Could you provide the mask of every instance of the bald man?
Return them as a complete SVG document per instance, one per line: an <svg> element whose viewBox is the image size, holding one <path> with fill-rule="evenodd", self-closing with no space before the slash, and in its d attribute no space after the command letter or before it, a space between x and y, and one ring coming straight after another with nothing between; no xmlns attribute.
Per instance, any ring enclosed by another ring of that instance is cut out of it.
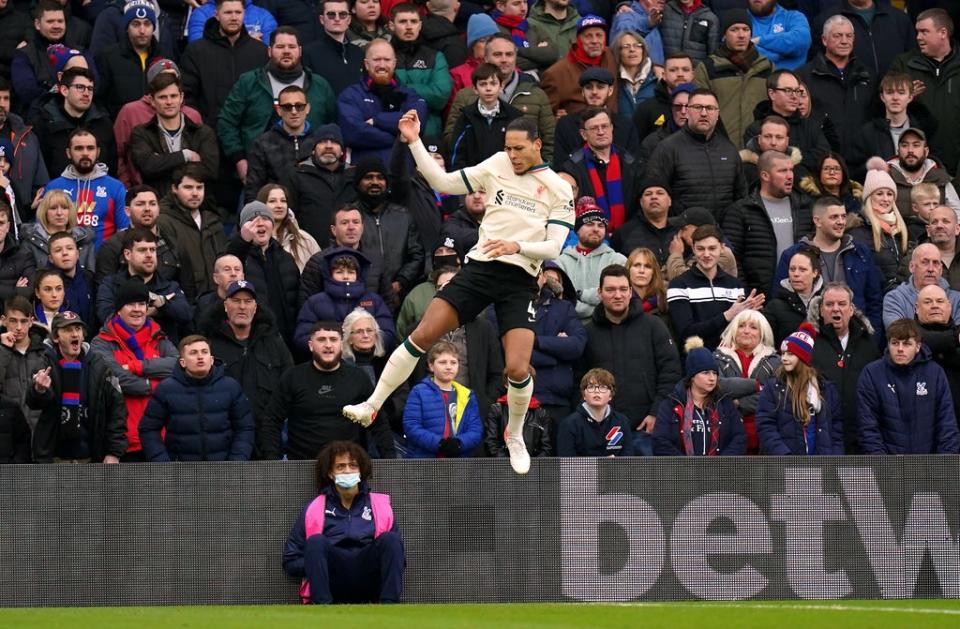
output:
<svg viewBox="0 0 960 629"><path fill-rule="evenodd" d="M946 291L939 286L931 285L922 288L919 292L916 304L916 319L921 331L921 342L931 350L933 360L944 369L954 402L955 414L960 418L960 328L952 319L952 307Z"/></svg>
<svg viewBox="0 0 960 629"><path fill-rule="evenodd" d="M950 288L960 291L960 256L956 255L960 238L960 227L956 213L952 208L941 205L934 209L930 214L926 228L928 241L937 247L940 253L941 260L944 266L945 275Z"/></svg>
<svg viewBox="0 0 960 629"><path fill-rule="evenodd" d="M885 328L898 319L903 318L913 318L919 291L928 286L938 286L945 290L952 309L952 320L956 323L960 323L960 292L952 290L943 276L943 265L938 248L929 242L915 247L909 263L910 277L903 283L891 291L883 299L883 323Z"/></svg>

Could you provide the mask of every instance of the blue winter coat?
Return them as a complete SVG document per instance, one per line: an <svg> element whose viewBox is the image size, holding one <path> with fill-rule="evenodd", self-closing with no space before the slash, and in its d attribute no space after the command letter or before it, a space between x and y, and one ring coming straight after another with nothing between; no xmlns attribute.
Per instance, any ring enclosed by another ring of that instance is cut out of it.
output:
<svg viewBox="0 0 960 629"><path fill-rule="evenodd" d="M252 0L245 0L244 25L249 34L258 27L262 35L261 41L265 44L269 43L271 33L277 28L277 22L269 11L253 4ZM216 2L208 2L192 10L187 26L188 43L202 38L207 20L215 18Z"/></svg>
<svg viewBox="0 0 960 629"><path fill-rule="evenodd" d="M225 374L223 364L217 361L208 375L202 379L190 378L178 364L171 375L157 386L140 422L139 429L141 441L147 460L151 462L249 460L253 449L255 425L252 408L239 383ZM166 428L165 436L161 440L161 430Z"/></svg>
<svg viewBox="0 0 960 629"><path fill-rule="evenodd" d="M806 455L806 448L803 427L793 414L788 397L785 382L776 378L771 378L766 382L760 395L755 420L760 446L761 454L782 456L787 455ZM815 453L819 455L843 455L843 426L840 399L834 385L820 378L821 410L816 416L817 425Z"/></svg>
<svg viewBox="0 0 960 629"><path fill-rule="evenodd" d="M441 391L429 375L412 389L406 403L403 415L403 425L407 443L407 458L435 458L438 452L439 444L443 438L446 415ZM453 383L456 394L457 414L461 418L451 436L461 440L460 457L469 457L481 442L483 435L483 427L475 394L458 383Z"/></svg>
<svg viewBox="0 0 960 629"><path fill-rule="evenodd" d="M851 237L844 235L841 247L841 253L844 269L844 281L852 291L854 305L868 317L875 330L883 329L882 318L883 302L882 275L874 260L873 253L868 246L854 241ZM780 258L773 281L773 293L775 293L782 280L788 277L789 261L802 247L812 243L810 239L805 237L801 242L786 249Z"/></svg>
<svg viewBox="0 0 960 629"><path fill-rule="evenodd" d="M811 45L811 34L809 24L806 17L798 11L789 10L777 5L772 14L765 17L758 17L751 13L752 27L752 38L759 38L757 45L758 51L772 62L776 69L787 69L794 70L806 63L808 51Z"/></svg>
<svg viewBox="0 0 960 629"><path fill-rule="evenodd" d="M858 383L858 412L860 445L863 454L927 454L960 452L960 441L950 388L942 367L933 361L930 349L924 345L911 364L903 367L894 365L887 350L883 357L867 365L861 373Z"/></svg>
<svg viewBox="0 0 960 629"><path fill-rule="evenodd" d="M397 84L394 89L407 95L401 106L391 111L387 110L379 99L368 88L369 79L366 78L344 89L337 99L338 122L341 129L345 145L352 149L351 162L355 164L364 158L372 155L380 157L386 163L390 163L390 157L394 142L398 135L398 123L401 116L411 109L415 109L422 121L427 120L428 111L426 102L413 89ZM366 124L368 119L373 119L374 125Z"/></svg>
<svg viewBox="0 0 960 629"><path fill-rule="evenodd" d="M358 307L362 307L372 315L380 326L386 351L391 351L396 344L396 330L392 314L380 295L367 289L365 283L370 264L369 259L357 250L345 247L332 247L322 254L321 271L324 279L323 290L311 296L300 309L294 336L294 341L297 347L306 348L312 326L318 321L324 320L342 323L348 314ZM356 282L343 282L332 279L331 265L334 260L345 255L353 256L360 267Z"/></svg>
<svg viewBox="0 0 960 629"><path fill-rule="evenodd" d="M571 302L554 297L545 287L543 295L550 295L538 301L536 305L535 341L531 362L536 370L534 381L534 394L541 404L552 405L569 405L577 390L574 380L574 364L582 357L587 341L587 332L577 316L575 308ZM565 337L558 336L561 332L566 333Z"/></svg>
<svg viewBox="0 0 960 629"><path fill-rule="evenodd" d="M687 388L682 380L676 386L670 396L663 400L659 406L652 438L654 456L686 456L682 440L681 429L682 412L687 402ZM719 436L717 454L730 456L745 455L747 446L746 435L741 416L731 397L721 394L717 402L717 409L719 416ZM708 430L705 439L709 447L710 435ZM678 415L677 411L678 405L682 409Z"/></svg>

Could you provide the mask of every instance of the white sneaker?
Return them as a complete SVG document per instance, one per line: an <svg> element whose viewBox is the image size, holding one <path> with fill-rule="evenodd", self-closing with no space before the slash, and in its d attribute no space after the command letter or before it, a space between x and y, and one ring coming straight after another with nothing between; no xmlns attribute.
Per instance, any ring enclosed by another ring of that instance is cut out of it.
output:
<svg viewBox="0 0 960 629"><path fill-rule="evenodd" d="M369 427L374 421L377 415L377 411L370 403L365 401L355 405L348 405L343 407L342 412L343 416L350 420L359 424L364 427Z"/></svg>
<svg viewBox="0 0 960 629"><path fill-rule="evenodd" d="M510 462L513 469L517 474L527 474L530 468L530 457L523 440L522 436L513 437L508 432L505 441L506 446L509 452Z"/></svg>

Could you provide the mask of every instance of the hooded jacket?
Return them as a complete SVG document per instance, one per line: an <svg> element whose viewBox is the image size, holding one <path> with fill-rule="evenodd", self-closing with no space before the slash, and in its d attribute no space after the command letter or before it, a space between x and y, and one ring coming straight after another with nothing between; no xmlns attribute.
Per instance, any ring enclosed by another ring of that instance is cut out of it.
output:
<svg viewBox="0 0 960 629"><path fill-rule="evenodd" d="M534 347L530 363L536 370L534 382L534 395L542 404L562 406L569 405L576 394L577 388L574 379L574 366L583 355L587 341L587 332L578 317L573 303L565 299L558 299L546 285L535 303Z"/></svg>
<svg viewBox="0 0 960 629"><path fill-rule="evenodd" d="M859 182L851 180L849 183L849 190L839 195L840 200L843 202L848 214L848 221L850 214L860 214L862 207L862 195L863 187ZM813 175L805 175L798 179L795 177L795 188L815 201L817 199L823 196L832 196L821 187L821 185Z"/></svg>
<svg viewBox="0 0 960 629"><path fill-rule="evenodd" d="M294 344L302 349L307 347L311 329L317 321L328 320L342 323L348 314L357 308L363 308L375 318L381 330L386 350L390 352L397 342L393 317L389 309L380 296L366 287L366 277L371 265L369 259L357 250L341 247L332 247L322 252L323 290L308 298L299 311L294 338ZM334 260L344 256L349 256L355 259L359 268L356 282L344 282L333 279L331 266Z"/></svg>
<svg viewBox="0 0 960 629"><path fill-rule="evenodd" d="M774 336L774 346L779 347L781 343L786 337L795 332L807 317L809 300L805 302L792 286L788 278L784 278L772 293L773 298L766 303L762 312L773 330ZM814 283L811 294L809 299L822 294L824 282L822 277L818 276Z"/></svg>
<svg viewBox="0 0 960 629"><path fill-rule="evenodd" d="M79 360L84 363L85 379L80 395L86 405L88 426L87 443L91 462L100 462L109 455L119 458L126 453L128 445L126 436L127 412L118 379L111 372L108 364L101 355L91 352L85 343ZM27 403L30 407L41 411L33 441L34 460L39 463L49 463L61 452L60 435L61 415L62 369L58 363L61 355L49 344L47 350L49 361L54 367L51 371L51 386L43 393L38 393L31 385L27 394Z"/></svg>
<svg viewBox="0 0 960 629"><path fill-rule="evenodd" d="M744 174L749 190L758 186L760 178L758 164L761 151L758 142L758 137L753 137L746 142L744 148L739 151L739 155L743 164ZM788 146L786 153L790 158L794 168L794 179L795 183L808 176L806 167L802 165L803 153L796 146Z"/></svg>
<svg viewBox="0 0 960 629"><path fill-rule="evenodd" d="M77 222L79 226L91 228L95 235L94 243L96 248L118 231L127 228L131 223L125 211L126 189L120 181L110 176L106 164L96 163L89 174L79 174L73 165L67 166L60 177L50 180L45 190L64 190L77 206Z"/></svg>
<svg viewBox="0 0 960 629"><path fill-rule="evenodd" d="M612 264L621 265L626 262L626 257L605 244L602 244L586 255L582 255L574 245L564 248L557 262L570 279L578 294L578 301L576 305L576 314L582 320L588 320L593 316L595 308L600 304L600 299L598 287L601 273L604 268Z"/></svg>
<svg viewBox="0 0 960 629"><path fill-rule="evenodd" d="M286 173L283 178L284 184L288 191L288 206L296 212L298 223L301 228L314 237L321 248L326 247L331 239L330 227L334 213L339 208L356 201L356 192L353 169L340 164L332 171L315 164L311 155L302 160Z"/></svg>
<svg viewBox="0 0 960 629"><path fill-rule="evenodd" d="M38 413L31 411L26 402L28 391L33 385L32 377L38 371L51 365L44 341L47 336L46 330L38 324L34 324L28 331L30 342L23 354L13 348L0 344L0 396L18 405L26 418L30 421L31 425L35 424ZM6 332L5 327L0 327L1 331Z"/></svg>
<svg viewBox="0 0 960 629"><path fill-rule="evenodd" d="M919 352L910 364L903 366L894 364L888 349L882 358L871 363L864 368L858 381L858 409L860 445L864 454L960 454L960 439L949 386L943 369L934 362L929 348L921 345Z"/></svg>
<svg viewBox="0 0 960 629"><path fill-rule="evenodd" d="M816 112L806 119L797 111L789 116L783 116L790 126L789 137L791 146L796 146L802 153L804 166L811 172L818 172L819 161L832 149L830 142L824 132L823 123L824 117ZM743 141L745 142L759 134L762 121L769 115L778 115L772 108L772 103L765 99L758 103L754 109L754 121L746 127Z"/></svg>
<svg viewBox="0 0 960 629"><path fill-rule="evenodd" d="M862 454L859 443L857 414L858 396L857 389L858 379L865 366L882 356L875 340L876 332L870 321L862 311L856 308L850 320L846 348L842 345L833 326L821 317L822 295L812 299L808 309L808 319L817 331L817 338L812 355L812 364L823 378L833 383L837 390L841 401L844 453L849 454Z"/></svg>
<svg viewBox="0 0 960 629"><path fill-rule="evenodd" d="M432 458L438 455L439 442L444 438L448 409L444 402L443 393L430 376L413 387L407 400L403 415L403 424L407 442L407 458ZM455 398L456 407L454 416L449 418L451 423L448 436L457 439L461 442L459 457L469 457L480 444L483 437L483 426L476 397L472 391L456 382L452 382L453 389L448 395L451 405Z"/></svg>
<svg viewBox="0 0 960 629"><path fill-rule="evenodd" d="M943 204L957 211L960 210L960 199L955 188L950 175L941 163L937 163L936 159L926 158L919 171L921 183L931 183L937 186ZM889 174L896 184L897 192L896 204L901 216L906 220L914 215L911 202L911 190L915 184L909 182L898 157L887 161L889 168Z"/></svg>
<svg viewBox="0 0 960 629"><path fill-rule="evenodd" d="M378 212L374 212L367 208L363 202L359 203L364 225L361 247L371 262L370 273L379 278L383 278L388 284L396 280L406 292L415 286L421 275L424 266L425 254L415 223L405 207L386 201L386 194Z"/></svg>
<svg viewBox="0 0 960 629"><path fill-rule="evenodd" d="M656 456L686 456L683 441L682 426L684 410L688 400L689 391L684 379L677 383L669 397L663 400L658 408L657 417L652 438L653 451ZM736 456L746 454L747 439L740 413L730 397L720 392L709 408L703 409L708 418L712 411L716 410L719 435L716 455L721 456ZM711 440L709 425L703 437L707 445Z"/></svg>
<svg viewBox="0 0 960 629"><path fill-rule="evenodd" d="M794 415L785 382L777 378L771 378L762 388L755 420L762 454L780 456L807 454L804 427ZM816 421L815 448L815 455L844 455L840 400L835 387L830 383L819 377L820 409L810 421Z"/></svg>
<svg viewBox="0 0 960 629"><path fill-rule="evenodd" d="M220 109L240 76L261 67L267 55L267 48L265 44L249 36L245 28L241 31L235 43L231 44L228 38L220 33L218 21L208 21L204 26L202 39L189 43L179 62L186 103L203 113L206 123L216 131Z"/></svg>
<svg viewBox="0 0 960 629"><path fill-rule="evenodd" d="M582 360L578 362L578 374L582 376L588 369L599 367L609 370L620 384L612 403L630 418L630 430L637 427L646 416L655 414L658 407L681 378L682 373L678 351L665 324L659 317L644 314L638 300L634 299L630 303L626 318L619 324L612 323L607 317L603 305L598 305L586 327L588 341ZM563 456L558 441L557 454Z"/></svg>
<svg viewBox="0 0 960 629"><path fill-rule="evenodd" d="M254 443L254 416L250 404L239 382L225 374L223 364L216 360L206 377L198 378L188 375L179 364L174 368L172 375L157 386L141 420L139 430L146 458L152 462L179 461L241 461L250 459Z"/></svg>

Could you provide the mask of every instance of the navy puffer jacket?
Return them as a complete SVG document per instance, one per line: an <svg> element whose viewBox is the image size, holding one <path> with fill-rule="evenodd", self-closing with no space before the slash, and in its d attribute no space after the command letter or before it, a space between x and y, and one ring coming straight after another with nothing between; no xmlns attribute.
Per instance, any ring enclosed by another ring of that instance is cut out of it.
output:
<svg viewBox="0 0 960 629"><path fill-rule="evenodd" d="M863 369L858 382L858 412L860 445L863 454L931 454L960 452L960 439L949 385L943 369L932 360L932 353L928 347L922 346L914 361L906 366L895 366L887 350L882 358L871 363Z"/></svg>
<svg viewBox="0 0 960 629"><path fill-rule="evenodd" d="M178 364L171 375L157 386L140 423L141 442L148 461L154 462L177 461L204 461L249 460L253 449L255 425L252 407L238 382L225 374L223 363L216 361L208 376L202 379L191 378ZM161 439L161 430L166 428L165 436Z"/></svg>
<svg viewBox="0 0 960 629"><path fill-rule="evenodd" d="M761 454L784 456L785 455L806 455L806 449L803 426L794 416L787 394L786 384L780 379L772 378L765 384L761 393L755 419L757 432L760 443ZM843 455L843 432L840 399L833 384L820 378L819 385L821 400L821 408L816 417L817 424L815 454L820 455Z"/></svg>
<svg viewBox="0 0 960 629"><path fill-rule="evenodd" d="M548 288L544 288L540 298L536 303L535 343L531 361L536 370L534 381L534 394L541 403L551 405L565 405L570 403L577 392L577 388L574 379L574 364L582 357L587 341L587 333L576 314L575 306L569 301L556 298ZM559 336L562 332L566 336Z"/></svg>

